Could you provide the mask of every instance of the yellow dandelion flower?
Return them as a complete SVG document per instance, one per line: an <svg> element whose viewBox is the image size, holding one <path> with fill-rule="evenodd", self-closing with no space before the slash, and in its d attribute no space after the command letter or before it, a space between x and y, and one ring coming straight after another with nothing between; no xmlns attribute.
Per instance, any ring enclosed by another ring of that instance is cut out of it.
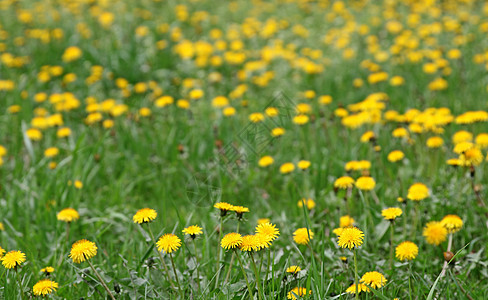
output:
<svg viewBox="0 0 488 300"><path fill-rule="evenodd" d="M51 158L57 156L59 153L59 149L55 147L49 147L51 148L47 148L44 152L44 156L48 158Z"/></svg>
<svg viewBox="0 0 488 300"><path fill-rule="evenodd" d="M260 242L256 236L254 235L247 235L242 237L242 242L240 245L240 250L243 251L249 252L254 251L258 251L260 248Z"/></svg>
<svg viewBox="0 0 488 300"><path fill-rule="evenodd" d="M302 160L298 162L297 165L299 169L304 170L308 169L310 167L311 163L310 161Z"/></svg>
<svg viewBox="0 0 488 300"><path fill-rule="evenodd" d="M19 266L24 262L26 261L26 257L25 254L20 251L16 250L12 250L14 251L10 251L4 255L1 259L2 263L5 268L10 269L15 268Z"/></svg>
<svg viewBox="0 0 488 300"><path fill-rule="evenodd" d="M221 247L227 250L230 249L234 249L240 247L243 241L243 238L241 234L237 233L229 233L224 236L221 241Z"/></svg>
<svg viewBox="0 0 488 300"><path fill-rule="evenodd" d="M161 236L156 244L159 252L163 250L167 253L171 253L177 250L178 250L181 245L181 241L176 235L172 234L163 234L165 235Z"/></svg>
<svg viewBox="0 0 488 300"><path fill-rule="evenodd" d="M280 166L280 172L283 174L287 174L292 172L295 168L294 164L289 162L285 163Z"/></svg>
<svg viewBox="0 0 488 300"><path fill-rule="evenodd" d="M434 221L430 221L432 222L427 223L423 230L423 235L428 243L436 246L445 241L447 236L448 231L447 230L443 225L441 222Z"/></svg>
<svg viewBox="0 0 488 300"><path fill-rule="evenodd" d="M344 189L352 188L355 182L354 179L348 176L343 176L335 180L334 185L335 188Z"/></svg>
<svg viewBox="0 0 488 300"><path fill-rule="evenodd" d="M367 131L360 137L360 141L363 143L367 143L376 139L375 133L372 131Z"/></svg>
<svg viewBox="0 0 488 300"><path fill-rule="evenodd" d="M454 233L460 230L463 226L463 222L461 218L459 216L455 215L447 215L441 220L441 224L447 229L448 233Z"/></svg>
<svg viewBox="0 0 488 300"><path fill-rule="evenodd" d="M295 242L296 243L300 245L307 245L311 239L312 240L314 238L314 234L311 230L307 230L307 228L298 228L293 234L293 238Z"/></svg>
<svg viewBox="0 0 488 300"><path fill-rule="evenodd" d="M309 117L307 115L303 114L299 114L293 118L293 123L297 124L298 125L304 125L309 122Z"/></svg>
<svg viewBox="0 0 488 300"><path fill-rule="evenodd" d="M0 257L1 259L4 255L6 251L6 250L1 247L0 248Z"/></svg>
<svg viewBox="0 0 488 300"><path fill-rule="evenodd" d="M214 208L215 208L219 209L222 217L226 215L228 211L231 211L233 207L234 206L230 204L225 202L219 202L215 204L214 203Z"/></svg>
<svg viewBox="0 0 488 300"><path fill-rule="evenodd" d="M359 229L355 227L347 227L349 228L344 228L344 229L338 238L338 245L342 248L347 248L352 249L361 246L363 242L364 237L364 233Z"/></svg>
<svg viewBox="0 0 488 300"><path fill-rule="evenodd" d="M295 300L300 298L305 295L307 295L307 289L302 287L296 287L289 292L288 291L287 298L290 299ZM309 296L312 293L310 289L308 292Z"/></svg>
<svg viewBox="0 0 488 300"><path fill-rule="evenodd" d="M360 280L360 282L374 289L380 288L384 286L386 284L387 280L384 275L376 271L371 271L373 272L368 272L363 275Z"/></svg>
<svg viewBox="0 0 488 300"><path fill-rule="evenodd" d="M368 191L374 189L375 185L376 184L374 179L372 177L366 176L362 176L357 179L355 184L358 189Z"/></svg>
<svg viewBox="0 0 488 300"><path fill-rule="evenodd" d="M392 207L391 208L383 209L382 212L382 216L387 220L393 221L394 220L398 217L402 215L402 208Z"/></svg>
<svg viewBox="0 0 488 300"><path fill-rule="evenodd" d="M300 200L299 200L297 205L298 205L299 208L302 208L305 203L306 207L310 210L313 209L316 205L315 201L314 200L309 198L309 199L304 198Z"/></svg>
<svg viewBox="0 0 488 300"><path fill-rule="evenodd" d="M270 223L270 219L268 218L261 218L257 220L257 225L265 224L266 223Z"/></svg>
<svg viewBox="0 0 488 300"><path fill-rule="evenodd" d="M39 281L33 286L33 292L35 296L45 296L54 292L55 292L58 287L58 283L54 281L52 281L48 279L43 279Z"/></svg>
<svg viewBox="0 0 488 300"><path fill-rule="evenodd" d="M133 222L137 224L149 223L153 221L157 216L157 214L156 210L148 208L145 208L138 210L134 216L133 217Z"/></svg>
<svg viewBox="0 0 488 300"><path fill-rule="evenodd" d="M407 198L413 201L419 201L424 199L428 197L429 195L429 191L426 185L425 185L421 183L416 183L412 185L411 185L408 190Z"/></svg>
<svg viewBox="0 0 488 300"><path fill-rule="evenodd" d="M66 208L62 210L57 214L57 220L65 222L70 223L70 222L78 220L80 216L79 215L79 214L75 209L71 208Z"/></svg>
<svg viewBox="0 0 488 300"><path fill-rule="evenodd" d="M334 230L332 231L336 236L340 236L342 232L344 229L343 227L339 227L339 228L332 229Z"/></svg>
<svg viewBox="0 0 488 300"><path fill-rule="evenodd" d="M287 273L290 273L295 274L301 271L302 270L301 267L295 265L288 267L286 270Z"/></svg>
<svg viewBox="0 0 488 300"><path fill-rule="evenodd" d="M359 283L357 289L359 295L362 292L370 292L370 291L367 285ZM346 293L351 294L355 294L356 292L356 286L357 285L353 284L348 288L346 289Z"/></svg>
<svg viewBox="0 0 488 300"><path fill-rule="evenodd" d="M418 254L419 249L417 245L415 243L408 241L404 241L396 247L395 252L395 257L401 261L408 260L412 260L416 258Z"/></svg>
<svg viewBox="0 0 488 300"><path fill-rule="evenodd" d="M54 272L56 270L53 267L50 266L43 268L39 271L46 274L46 275L50 275L49 274Z"/></svg>
<svg viewBox="0 0 488 300"><path fill-rule="evenodd" d="M274 160L271 156L264 156L258 161L258 165L261 167L266 167L272 164L273 164Z"/></svg>
<svg viewBox="0 0 488 300"><path fill-rule="evenodd" d="M71 251L69 256L73 261L75 263L80 263L85 261L93 257L97 254L97 247L95 243L87 240L83 239L76 242L72 245Z"/></svg>
<svg viewBox="0 0 488 300"><path fill-rule="evenodd" d="M391 162L396 162L402 160L405 156L403 152L399 150L394 150L388 154L387 159Z"/></svg>
<svg viewBox="0 0 488 300"><path fill-rule="evenodd" d="M463 152L459 157L460 163L464 166L476 166L480 165L484 158L482 153L480 149L474 147Z"/></svg>
<svg viewBox="0 0 488 300"><path fill-rule="evenodd" d="M262 235L267 238L271 241L274 241L280 234L279 230L280 229L276 228L276 225L269 222L267 223L263 223L258 225L255 229L256 234L258 234Z"/></svg>
<svg viewBox="0 0 488 300"><path fill-rule="evenodd" d="M345 215L345 216L340 217L340 225L339 225L341 228L350 227L355 223L355 220L351 217L349 215Z"/></svg>
<svg viewBox="0 0 488 300"><path fill-rule="evenodd" d="M198 235L202 234L203 232L201 227L197 225L192 225L182 230L182 232L186 235L190 235L193 239Z"/></svg>

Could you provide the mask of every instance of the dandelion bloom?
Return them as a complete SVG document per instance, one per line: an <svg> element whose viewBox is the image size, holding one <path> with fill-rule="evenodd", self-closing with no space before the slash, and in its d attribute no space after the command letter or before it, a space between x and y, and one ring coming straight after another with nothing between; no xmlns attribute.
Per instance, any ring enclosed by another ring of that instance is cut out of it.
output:
<svg viewBox="0 0 488 300"><path fill-rule="evenodd" d="M341 227L333 229L333 231L332 231L336 236L340 236L342 232L345 228Z"/></svg>
<svg viewBox="0 0 488 300"><path fill-rule="evenodd" d="M297 163L298 168L302 170L305 170L309 168L311 164L311 162L306 160L302 160Z"/></svg>
<svg viewBox="0 0 488 300"><path fill-rule="evenodd" d="M268 218L261 218L257 220L257 225L265 224L266 223L270 223L270 219Z"/></svg>
<svg viewBox="0 0 488 300"><path fill-rule="evenodd" d="M396 162L402 160L405 156L403 152L399 150L395 150L391 152L388 155L387 159L391 162Z"/></svg>
<svg viewBox="0 0 488 300"><path fill-rule="evenodd" d="M286 270L287 273L291 273L295 274L301 271L301 267L294 265L289 267Z"/></svg>
<svg viewBox="0 0 488 300"><path fill-rule="evenodd" d="M178 250L181 245L181 241L176 235L172 234L166 234L162 236L161 236L156 244L159 252L161 252L163 249L166 253L170 253L175 251Z"/></svg>
<svg viewBox="0 0 488 300"><path fill-rule="evenodd" d="M407 198L413 201L419 201L424 199L428 197L429 195L429 191L426 185L425 185L421 183L416 183L409 187L408 191Z"/></svg>
<svg viewBox="0 0 488 300"><path fill-rule="evenodd" d="M216 208L220 210L221 214L222 217L226 215L228 211L229 211L233 209L233 205L230 204L225 202L219 202L215 204L214 203L214 208Z"/></svg>
<svg viewBox="0 0 488 300"><path fill-rule="evenodd" d="M254 251L258 251L260 248L261 243L255 235L247 235L242 237L242 242L240 245L240 250L243 251L249 252Z"/></svg>
<svg viewBox="0 0 488 300"><path fill-rule="evenodd" d="M272 164L273 164L274 160L271 156L264 156L258 161L258 165L261 167L266 167Z"/></svg>
<svg viewBox="0 0 488 300"><path fill-rule="evenodd" d="M242 244L243 240L243 238L241 234L237 233L229 233L224 236L221 241L221 247L227 250L229 249L233 249L238 247Z"/></svg>
<svg viewBox="0 0 488 300"><path fill-rule="evenodd" d="M192 225L182 230L182 232L186 235L190 235L193 239L198 235L202 234L203 232L201 227L197 225Z"/></svg>
<svg viewBox="0 0 488 300"><path fill-rule="evenodd" d="M362 292L370 292L369 288L365 284L359 283L357 289L359 295ZM351 294L355 294L356 292L356 286L357 285L353 284L348 288L347 287L346 293Z"/></svg>
<svg viewBox="0 0 488 300"><path fill-rule="evenodd" d="M433 136L435 137L429 137L431 138L427 139L426 144L428 148L437 148L441 147L444 143L444 142L442 138L438 136Z"/></svg>
<svg viewBox="0 0 488 300"><path fill-rule="evenodd" d="M367 143L376 139L375 134L373 131L367 131L360 137L360 141L363 143Z"/></svg>
<svg viewBox="0 0 488 300"><path fill-rule="evenodd" d="M273 137L277 137L281 136L285 133L285 129L280 127L276 127L278 128L275 128L271 130L271 134Z"/></svg>
<svg viewBox="0 0 488 300"><path fill-rule="evenodd" d="M340 217L340 227L343 228L353 226L353 225L355 222L355 220L351 217L349 215L345 215L345 216Z"/></svg>
<svg viewBox="0 0 488 300"><path fill-rule="evenodd" d="M357 179L355 184L358 189L368 191L368 190L372 190L375 186L375 181L372 177L366 176L362 176Z"/></svg>
<svg viewBox="0 0 488 300"><path fill-rule="evenodd" d="M144 208L139 210L138 210L134 216L133 217L133 222L137 224L139 224L148 223L152 221L157 217L157 213L156 210L148 208Z"/></svg>
<svg viewBox="0 0 488 300"><path fill-rule="evenodd" d="M288 291L287 297L288 299L292 299L294 300L299 299L298 297L302 298L301 297L307 294L307 290L306 288L300 287L296 287L289 292ZM308 293L310 295L311 293L311 289Z"/></svg>
<svg viewBox="0 0 488 300"><path fill-rule="evenodd" d="M1 247L0 248L0 257L1 259L4 255L6 251L6 250Z"/></svg>
<svg viewBox="0 0 488 300"><path fill-rule="evenodd" d="M443 225L441 222L434 221L430 221L432 222L427 223L423 231L423 235L428 243L436 246L445 241L447 236L448 231L447 230Z"/></svg>
<svg viewBox="0 0 488 300"><path fill-rule="evenodd" d="M310 210L313 209L316 205L314 200L309 198L309 199L304 198L300 200L299 200L297 205L298 205L299 208L302 208L305 203L306 207Z"/></svg>
<svg viewBox="0 0 488 300"><path fill-rule="evenodd" d="M462 153L459 158L463 166L476 166L480 165L483 160L483 154L479 148L475 147L470 149L469 149Z"/></svg>
<svg viewBox="0 0 488 300"><path fill-rule="evenodd" d="M234 211L239 219L242 219L243 214L249 212L249 208L242 206L233 206L231 210L232 211Z"/></svg>
<svg viewBox="0 0 488 300"><path fill-rule="evenodd" d="M47 148L44 152L44 156L48 158L51 158L57 156L59 153L59 149L56 147L49 147L51 148Z"/></svg>
<svg viewBox="0 0 488 300"><path fill-rule="evenodd" d="M355 227L350 227L348 228L344 228L344 229L341 233L338 238L338 245L342 248L347 248L352 249L361 246L363 242L364 237L364 233L359 229Z"/></svg>
<svg viewBox="0 0 488 300"><path fill-rule="evenodd" d="M398 217L402 215L402 208L392 207L391 208L383 209L382 212L382 216L387 220L393 221L394 220Z"/></svg>
<svg viewBox="0 0 488 300"><path fill-rule="evenodd" d="M33 292L35 296L45 296L52 293L53 292L55 292L58 287L58 283L54 281L52 281L48 279L43 279L39 281L33 286Z"/></svg>
<svg viewBox="0 0 488 300"><path fill-rule="evenodd" d="M271 241L275 240L280 234L279 230L280 229L276 228L276 225L269 222L265 223L263 223L258 225L255 230L256 234L261 235L262 235Z"/></svg>
<svg viewBox="0 0 488 300"><path fill-rule="evenodd" d="M460 230L463 226L463 222L461 218L459 216L455 215L447 215L441 220L441 224L447 229L448 233L454 233Z"/></svg>
<svg viewBox="0 0 488 300"><path fill-rule="evenodd" d="M49 274L54 272L54 268L50 266L43 268L39 271L46 274L46 275L50 275Z"/></svg>
<svg viewBox="0 0 488 300"><path fill-rule="evenodd" d="M25 262L26 258L25 254L20 251L16 250L6 253L2 258L2 263L5 268L10 269L15 268Z"/></svg>
<svg viewBox="0 0 488 300"><path fill-rule="evenodd" d="M396 247L395 252L395 254L396 258L402 261L407 260L412 260L416 258L418 254L419 249L417 245L415 243L408 241L404 241Z"/></svg>
<svg viewBox="0 0 488 300"><path fill-rule="evenodd" d="M307 115L303 114L298 114L300 115L295 116L292 121L296 124L299 125L303 125L309 122L309 117Z"/></svg>
<svg viewBox="0 0 488 300"><path fill-rule="evenodd" d="M368 272L363 275L360 280L361 283L365 284L374 289L380 288L384 286L386 284L387 280L384 275L376 271L371 271L373 272Z"/></svg>
<svg viewBox="0 0 488 300"><path fill-rule="evenodd" d="M280 166L280 172L283 174L287 174L292 172L295 168L294 164L289 162L287 163L285 163Z"/></svg>
<svg viewBox="0 0 488 300"><path fill-rule="evenodd" d="M87 240L83 239L76 242L72 245L71 251L69 256L73 261L75 263L80 263L85 261L93 257L97 254L97 247L95 243Z"/></svg>
<svg viewBox="0 0 488 300"><path fill-rule="evenodd" d="M300 245L306 245L308 244L310 240L314 238L314 234L311 230L307 230L307 228L298 228L293 234L293 238L296 243Z"/></svg>
<svg viewBox="0 0 488 300"><path fill-rule="evenodd" d="M354 180L354 179L348 176L343 176L339 178L334 182L334 186L335 188L344 189L352 188L353 185L355 181Z"/></svg>
<svg viewBox="0 0 488 300"><path fill-rule="evenodd" d="M66 208L62 210L57 214L57 218L60 222L61 221L69 223L73 221L75 221L79 219L79 214L75 209L71 208Z"/></svg>

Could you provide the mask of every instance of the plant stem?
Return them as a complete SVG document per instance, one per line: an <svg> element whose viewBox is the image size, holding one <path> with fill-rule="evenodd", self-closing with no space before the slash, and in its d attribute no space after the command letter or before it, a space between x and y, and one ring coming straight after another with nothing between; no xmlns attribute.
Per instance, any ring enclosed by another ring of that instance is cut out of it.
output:
<svg viewBox="0 0 488 300"><path fill-rule="evenodd" d="M258 298L261 300L262 300L262 290L260 282L260 275L258 270L256 266L253 254L253 252L250 252L251 261L254 269L256 280L256 284L258 288Z"/></svg>
<svg viewBox="0 0 488 300"><path fill-rule="evenodd" d="M70 225L70 222L67 222L66 225L66 243L69 243Z"/></svg>
<svg viewBox="0 0 488 300"><path fill-rule="evenodd" d="M448 252L451 251L452 243L452 238L453 234L451 233L449 233L448 238L448 246L446 251ZM448 266L448 261L444 261L444 262L441 274L439 275L442 277L444 276L447 270Z"/></svg>
<svg viewBox="0 0 488 300"><path fill-rule="evenodd" d="M253 293L248 280L247 276L243 267L243 265L239 255L237 251L238 250L234 250L235 255L237 258L246 282L248 290L250 295L250 299L254 299Z"/></svg>
<svg viewBox="0 0 488 300"><path fill-rule="evenodd" d="M171 253L169 253L170 258L172 265L175 277L177 285L181 295L182 299L184 299L184 293L179 282L178 276L176 270L176 268L174 262L173 257Z"/></svg>
<svg viewBox="0 0 488 300"><path fill-rule="evenodd" d="M223 226L223 219L221 215L220 217L219 238L218 237L217 245L218 249L217 266L217 272L215 285L215 289L218 287L220 274L220 266L221 252L222 250L220 246L220 242L222 238Z"/></svg>
<svg viewBox="0 0 488 300"><path fill-rule="evenodd" d="M357 251L355 247L353 251L354 255L354 262L355 272L354 276L355 282L355 296L356 300L360 299L359 298L359 294L358 287L359 289L358 283L358 279L357 262Z"/></svg>
<svg viewBox="0 0 488 300"><path fill-rule="evenodd" d="M390 271L394 270L393 269L393 248L394 230L394 225L393 221L390 221L390 258Z"/></svg>
<svg viewBox="0 0 488 300"><path fill-rule="evenodd" d="M419 202L415 202L414 207L414 211L413 226L411 240L415 239L418 223L420 217L419 208Z"/></svg>
<svg viewBox="0 0 488 300"><path fill-rule="evenodd" d="M172 288L175 289L175 287L169 275L169 271L166 264L165 263L162 255L160 251L156 248L155 249L158 254L162 264L165 271L165 275L166 275L168 281L169 281ZM154 237L154 235L150 227L148 225L148 230L154 244L154 247L158 247L156 245L156 241Z"/></svg>
<svg viewBox="0 0 488 300"><path fill-rule="evenodd" d="M19 273L17 268L15 268L16 276L19 286L21 294L21 296L22 300L26 299L25 298L24 291L21 280L20 279L20 273Z"/></svg>
<svg viewBox="0 0 488 300"><path fill-rule="evenodd" d="M193 241L195 252L195 259L197 264L196 265L197 277L198 291L200 294L200 288L201 290L200 284L199 267L199 261L198 257L196 243L194 238Z"/></svg>
<svg viewBox="0 0 488 300"><path fill-rule="evenodd" d="M266 273L264 274L266 274L264 278L265 282L266 283L267 283L268 273L271 266L271 251L268 247L267 251L268 253L267 262Z"/></svg>
<svg viewBox="0 0 488 300"><path fill-rule="evenodd" d="M87 260L91 268L94 272L97 277L104 288L107 292L111 298L113 300L115 300L115 298L104 281L100 275L96 270L90 260Z"/></svg>

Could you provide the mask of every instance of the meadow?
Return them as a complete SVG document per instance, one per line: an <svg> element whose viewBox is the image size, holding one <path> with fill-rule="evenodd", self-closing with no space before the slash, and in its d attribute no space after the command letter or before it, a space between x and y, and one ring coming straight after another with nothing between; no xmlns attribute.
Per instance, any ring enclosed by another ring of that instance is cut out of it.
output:
<svg viewBox="0 0 488 300"><path fill-rule="evenodd" d="M8 299L487 299L488 157L488 3L473 0L342 0L219 1L197 0L64 0L56 1L0 0L0 297Z"/></svg>

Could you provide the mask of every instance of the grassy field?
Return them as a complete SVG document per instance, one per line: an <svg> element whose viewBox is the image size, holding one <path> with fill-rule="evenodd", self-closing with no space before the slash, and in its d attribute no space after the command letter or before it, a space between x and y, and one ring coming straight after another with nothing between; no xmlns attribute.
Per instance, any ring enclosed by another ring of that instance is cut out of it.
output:
<svg viewBox="0 0 488 300"><path fill-rule="evenodd" d="M487 244L488 122L488 3L471 0L308 1L304 0L260 1L174 1L80 0L52 1L0 0L0 257L0 294L3 299L29 299L43 296L58 299L488 299Z"/></svg>

